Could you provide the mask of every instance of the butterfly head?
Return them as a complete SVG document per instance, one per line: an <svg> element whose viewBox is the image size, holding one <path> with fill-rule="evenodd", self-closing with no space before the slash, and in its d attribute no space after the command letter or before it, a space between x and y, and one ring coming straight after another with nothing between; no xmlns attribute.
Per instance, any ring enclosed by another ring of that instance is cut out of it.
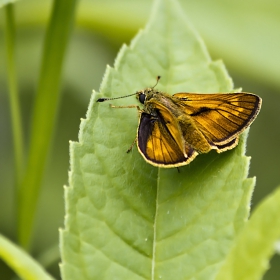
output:
<svg viewBox="0 0 280 280"><path fill-rule="evenodd" d="M136 93L136 97L139 101L140 103L144 104L146 99L146 95L145 90L140 90L142 91L137 91Z"/></svg>
<svg viewBox="0 0 280 280"><path fill-rule="evenodd" d="M140 103L144 104L146 100L151 98L154 94L158 93L158 92L154 90L154 89L161 77L159 76L157 76L157 80L155 85L153 87L144 89L145 90L138 91L136 92L136 96Z"/></svg>
<svg viewBox="0 0 280 280"><path fill-rule="evenodd" d="M151 94L152 90L151 88L149 88L139 91L136 92L136 97L139 101L140 103L144 104L147 98L149 98L150 94Z"/></svg>

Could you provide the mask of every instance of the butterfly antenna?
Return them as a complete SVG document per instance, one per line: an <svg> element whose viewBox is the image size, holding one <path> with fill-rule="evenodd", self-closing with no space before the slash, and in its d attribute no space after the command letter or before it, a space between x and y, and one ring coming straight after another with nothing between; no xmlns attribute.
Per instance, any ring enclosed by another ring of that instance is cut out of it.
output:
<svg viewBox="0 0 280 280"><path fill-rule="evenodd" d="M102 102L110 100L118 99L125 98L131 96L136 95L136 93L135 93L128 95L119 97L109 98L100 98L95 102Z"/></svg>
<svg viewBox="0 0 280 280"><path fill-rule="evenodd" d="M156 87L161 77L162 76L157 76L156 84L152 87L150 88L154 89L154 87Z"/></svg>
<svg viewBox="0 0 280 280"><path fill-rule="evenodd" d="M119 97L111 98L100 98L95 102L103 102L105 101L119 99L129 97L137 94L137 92L129 95ZM156 84L151 88L153 89L158 83L161 77L162 76L157 76L157 79Z"/></svg>

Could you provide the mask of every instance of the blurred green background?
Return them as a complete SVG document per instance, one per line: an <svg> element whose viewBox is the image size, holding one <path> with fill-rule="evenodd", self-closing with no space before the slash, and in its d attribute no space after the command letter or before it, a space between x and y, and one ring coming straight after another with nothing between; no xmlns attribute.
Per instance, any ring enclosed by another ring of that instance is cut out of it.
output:
<svg viewBox="0 0 280 280"><path fill-rule="evenodd" d="M62 94L55 133L45 174L37 212L32 244L32 254L41 261L48 264L47 269L59 279L58 259L54 257L57 253L58 235L58 228L63 226L64 205L63 198L63 185L67 185L67 179L69 167L69 140L77 140L80 119L85 116L92 89L98 90L107 64L113 66L116 55L123 43L128 44L139 28L143 28L148 18L152 4L152 0L81 0L78 4L75 24L64 65L62 85ZM213 59L222 59L232 77L236 88L242 87L243 91L256 93L263 98L263 106L259 116L251 127L247 148L247 155L252 156L249 176L257 176L257 183L252 202L253 209L261 199L272 191L280 182L280 112L279 108L280 100L280 0L261 1L225 0L180 0L188 19L204 40ZM38 80L43 41L52 3L48 0L24 0L15 3L17 35L16 47L17 71L19 81L20 99L24 132L24 142L26 150L28 145L32 107ZM4 14L1 8L0 13L0 232L12 240L16 240L14 193L14 170L12 136L8 92L4 37ZM265 275L265 280L280 279L280 257L276 255L271 262L271 268ZM14 276L12 271L0 260L0 279L10 279Z"/></svg>

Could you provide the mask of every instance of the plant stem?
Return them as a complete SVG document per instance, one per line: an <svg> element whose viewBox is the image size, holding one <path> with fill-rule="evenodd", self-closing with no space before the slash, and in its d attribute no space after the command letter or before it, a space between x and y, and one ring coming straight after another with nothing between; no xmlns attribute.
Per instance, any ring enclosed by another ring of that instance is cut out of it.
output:
<svg viewBox="0 0 280 280"><path fill-rule="evenodd" d="M23 171L23 141L21 119L21 112L19 102L19 98L16 73L15 50L15 25L13 4L7 4L5 7L6 21L5 28L6 50L8 74L9 95L10 101L10 107L12 127L13 137L14 152L15 164L15 169L16 193L18 193L21 179Z"/></svg>
<svg viewBox="0 0 280 280"><path fill-rule="evenodd" d="M61 77L63 62L70 35L72 28L76 3L76 0L54 0L51 17L48 27L45 40L38 87L34 108L32 122L29 152L28 156L27 169L21 186L19 219L18 232L20 244L25 248L29 248L30 239L39 193L41 183L55 126L56 118L56 114L59 106Z"/></svg>

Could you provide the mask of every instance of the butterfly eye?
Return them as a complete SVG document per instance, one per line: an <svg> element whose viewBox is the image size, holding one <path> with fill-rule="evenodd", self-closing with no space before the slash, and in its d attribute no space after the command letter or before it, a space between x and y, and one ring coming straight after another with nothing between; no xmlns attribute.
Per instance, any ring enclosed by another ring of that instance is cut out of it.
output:
<svg viewBox="0 0 280 280"><path fill-rule="evenodd" d="M138 97L140 102L143 104L144 104L146 97L147 96L143 93L140 93Z"/></svg>

